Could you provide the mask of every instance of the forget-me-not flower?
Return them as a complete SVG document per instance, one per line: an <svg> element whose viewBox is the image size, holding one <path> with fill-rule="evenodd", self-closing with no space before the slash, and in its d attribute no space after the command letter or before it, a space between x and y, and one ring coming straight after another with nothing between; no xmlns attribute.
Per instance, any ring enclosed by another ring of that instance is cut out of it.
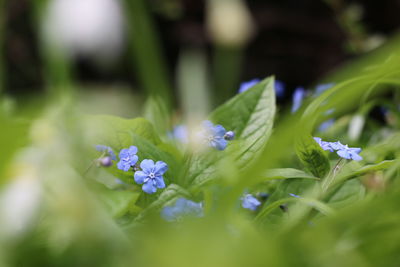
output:
<svg viewBox="0 0 400 267"><path fill-rule="evenodd" d="M334 142L330 142L322 141L322 139L318 137L314 137L314 140L325 150L329 150L330 152L337 151L336 153L342 158L355 160L357 161L362 160L362 156L358 155L361 151L361 148L351 148L346 145L341 144L340 141Z"/></svg>
<svg viewBox="0 0 400 267"><path fill-rule="evenodd" d="M255 211L261 204L261 202L256 198L252 195L250 194L246 194L241 198L242 202L242 206L243 208Z"/></svg>
<svg viewBox="0 0 400 267"><path fill-rule="evenodd" d="M166 163L162 161L157 161L155 164L154 161L150 159L144 159L140 164L141 171L135 171L134 178L135 182L139 184L143 184L142 188L145 193L151 194L156 192L158 188L165 188L165 183L163 178L163 174L167 171L168 167Z"/></svg>
<svg viewBox="0 0 400 267"><path fill-rule="evenodd" d="M257 79L253 79L249 81L243 82L240 84L240 89L239 87L238 93L241 93L246 91L261 81L262 80L255 78Z"/></svg>
<svg viewBox="0 0 400 267"><path fill-rule="evenodd" d="M306 94L306 92L304 88L302 87L297 87L294 92L293 95L293 103L291 111L293 113L295 112L301 107L302 103L303 100Z"/></svg>
<svg viewBox="0 0 400 267"><path fill-rule="evenodd" d="M105 152L109 155L112 160L116 160L117 159L115 154L111 147L103 145L96 145L96 150L100 152Z"/></svg>
<svg viewBox="0 0 400 267"><path fill-rule="evenodd" d="M201 135L204 140L208 145L208 146L213 147L219 150L224 150L226 147L228 142L227 141L224 137L225 137L226 131L224 127L220 125L213 125L213 123L209 121L204 121L203 124L204 129L201 133Z"/></svg>
<svg viewBox="0 0 400 267"><path fill-rule="evenodd" d="M190 200L188 200L184 198L179 198L176 202L174 206L165 206L161 212L162 219L163 218L167 221L176 221L185 216L197 217L201 217L204 216L202 203L197 203Z"/></svg>
<svg viewBox="0 0 400 267"><path fill-rule="evenodd" d="M341 148L337 150L337 154L341 157L347 159L351 159L357 161L359 161L363 159L360 155L357 154L361 152L361 148L349 148L348 145L342 145L342 147Z"/></svg>
<svg viewBox="0 0 400 267"><path fill-rule="evenodd" d="M138 150L136 146L132 146L128 149L122 149L119 154L120 161L118 162L117 167L119 169L125 171L127 171L136 164L138 160L138 156L136 154Z"/></svg>

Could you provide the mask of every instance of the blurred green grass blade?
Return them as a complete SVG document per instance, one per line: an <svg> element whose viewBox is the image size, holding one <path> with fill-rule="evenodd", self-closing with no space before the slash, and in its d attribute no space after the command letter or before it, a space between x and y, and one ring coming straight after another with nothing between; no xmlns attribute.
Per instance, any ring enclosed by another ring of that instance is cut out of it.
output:
<svg viewBox="0 0 400 267"><path fill-rule="evenodd" d="M164 100L168 108L171 108L173 99L171 97L172 91L165 60L162 52L160 39L157 34L150 10L150 4L145 0L124 0L127 22L129 43L133 60L136 64L139 77L145 89L149 95L155 95Z"/></svg>

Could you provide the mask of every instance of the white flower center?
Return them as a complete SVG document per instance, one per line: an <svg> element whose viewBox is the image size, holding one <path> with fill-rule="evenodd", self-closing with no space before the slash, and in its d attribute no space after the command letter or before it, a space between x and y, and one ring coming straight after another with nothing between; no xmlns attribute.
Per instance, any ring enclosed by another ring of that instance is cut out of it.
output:
<svg viewBox="0 0 400 267"><path fill-rule="evenodd" d="M149 178L154 179L155 177L155 175L152 171L148 176Z"/></svg>

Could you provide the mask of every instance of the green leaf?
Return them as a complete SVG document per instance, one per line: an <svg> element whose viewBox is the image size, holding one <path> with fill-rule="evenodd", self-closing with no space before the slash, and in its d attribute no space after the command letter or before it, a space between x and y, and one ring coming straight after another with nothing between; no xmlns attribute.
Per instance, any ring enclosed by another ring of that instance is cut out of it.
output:
<svg viewBox="0 0 400 267"><path fill-rule="evenodd" d="M241 143L236 147L240 147L237 153L238 166L243 167L248 164L250 160L254 160L257 155L264 147L270 135L272 130L276 107L275 101L274 82L273 76L265 79L248 90L237 95L227 102L218 108L210 115L210 119L215 123L220 124L228 130L235 131L236 139Z"/></svg>
<svg viewBox="0 0 400 267"><path fill-rule="evenodd" d="M346 182L333 193L330 197L328 201L328 202L331 207L338 208L345 207L363 198L365 194L365 188L361 183L359 180L351 180Z"/></svg>
<svg viewBox="0 0 400 267"><path fill-rule="evenodd" d="M114 218L118 218L123 216L127 213L131 211L135 207L135 204L140 195L140 192L126 191L118 190L112 190L105 187L101 187L103 188L96 190L97 194L96 194L100 199L100 200L104 205L107 210Z"/></svg>
<svg viewBox="0 0 400 267"><path fill-rule="evenodd" d="M197 188L214 179L215 173L215 165L220 158L228 156L224 153L232 153L235 159L235 163L240 169L248 166L250 161L255 160L258 154L264 147L271 133L272 129L275 112L275 95L274 91L273 78L267 78L262 81L248 90L237 95L214 111L210 116L210 120L216 124L221 124L225 129L234 131L236 136L234 141L230 142L226 151L212 151L203 155L195 156L187 161L188 170L185 174L185 179L191 183L193 188Z"/></svg>
<svg viewBox="0 0 400 267"><path fill-rule="evenodd" d="M324 151L312 137L308 135L300 136L296 141L296 152L298 157L307 170L317 177L322 178L330 171L330 164L329 160Z"/></svg>
<svg viewBox="0 0 400 267"><path fill-rule="evenodd" d="M265 172L263 180L283 179L298 178L310 179L319 180L319 178L318 178L298 169L290 168L280 168L276 169L271 169Z"/></svg>
<svg viewBox="0 0 400 267"><path fill-rule="evenodd" d="M340 176L336 178L332 185L332 187L336 185L340 184L348 180L356 178L371 172L374 172L390 168L397 161L395 160L387 160L381 162L377 164L367 165L360 168L351 172L351 173Z"/></svg>
<svg viewBox="0 0 400 267"><path fill-rule="evenodd" d="M106 115L99 115L95 116L87 116L86 121L94 144L102 144L110 146L117 151L123 148L126 148L132 145L132 136L135 135L139 136L156 145L161 142L151 123L144 118L126 119L118 117Z"/></svg>

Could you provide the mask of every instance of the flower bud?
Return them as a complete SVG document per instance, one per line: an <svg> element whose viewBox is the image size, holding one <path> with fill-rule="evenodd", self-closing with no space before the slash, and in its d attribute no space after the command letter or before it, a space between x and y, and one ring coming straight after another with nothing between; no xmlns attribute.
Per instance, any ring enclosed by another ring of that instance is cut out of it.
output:
<svg viewBox="0 0 400 267"><path fill-rule="evenodd" d="M101 166L105 167L109 167L112 166L113 162L112 164L112 160L111 157L107 156L105 157L99 158L98 160Z"/></svg>
<svg viewBox="0 0 400 267"><path fill-rule="evenodd" d="M232 131L229 131L225 133L224 138L226 140L230 141L234 139L235 135L236 134Z"/></svg>

